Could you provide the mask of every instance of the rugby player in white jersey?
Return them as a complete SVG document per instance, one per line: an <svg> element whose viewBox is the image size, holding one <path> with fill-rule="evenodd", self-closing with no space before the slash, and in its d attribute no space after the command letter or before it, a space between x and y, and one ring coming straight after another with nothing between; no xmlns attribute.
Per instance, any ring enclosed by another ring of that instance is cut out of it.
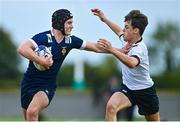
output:
<svg viewBox="0 0 180 122"><path fill-rule="evenodd" d="M149 121L160 121L159 108L159 103L158 96L157 96L154 84L149 74L149 66L148 51L146 46L143 40L142 36L145 29L148 24L148 20L147 16L143 14L138 10L133 10L128 13L125 17L125 21L124 19L125 24L124 29L108 19L103 12L103 11L97 8L90 10L94 13L93 14L99 17L101 21L102 21L110 27L113 32L114 32L120 37L122 36L124 40L122 45L132 45L132 48L130 50L127 54L122 53L115 48L113 48L111 44L108 40L104 39L100 39L99 43L98 41L98 46L104 50L105 50L115 56L122 64L122 76L123 82L120 87L120 90L112 95L107 104L106 109L106 113L105 117L106 121L117 121L116 115L118 111L120 111L125 108L129 107L133 105L137 105L139 110L139 114L144 115L146 120Z"/></svg>

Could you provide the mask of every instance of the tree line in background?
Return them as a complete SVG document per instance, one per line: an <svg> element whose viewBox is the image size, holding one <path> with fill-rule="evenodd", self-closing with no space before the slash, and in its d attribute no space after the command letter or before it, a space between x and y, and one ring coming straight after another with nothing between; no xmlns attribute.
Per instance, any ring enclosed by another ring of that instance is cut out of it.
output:
<svg viewBox="0 0 180 122"><path fill-rule="evenodd" d="M0 28L0 67L1 65L0 72L0 88L4 84L10 83L14 84L16 83L11 81L19 78L21 74L19 68L18 70L18 66L20 63L20 58L18 54L17 55L16 47L13 42L10 34L7 32L1 27Z"/></svg>
<svg viewBox="0 0 180 122"><path fill-rule="evenodd" d="M152 35L152 40L155 40L152 47L149 47L150 57L152 59L158 59L159 55L159 54L163 55L163 60L165 61L165 65L166 67L164 72L170 72L174 70L176 70L180 68L180 57L178 57L178 53L176 53L180 51L180 25L176 23L171 22L163 23L161 21L161 24L160 22ZM156 63L158 63L157 61Z"/></svg>
<svg viewBox="0 0 180 122"><path fill-rule="evenodd" d="M158 88L171 89L179 89L180 87L180 63L179 58L178 58L176 53L180 48L179 44L180 42L180 27L174 23L172 22L169 22L165 23L159 23L157 27L153 33L152 36L151 40L154 40L151 46L147 47L149 48L150 61L154 64L158 64L159 66L158 60L159 62L158 58L160 58L159 54L164 55L160 57L164 59L165 65L164 72L158 75L153 77ZM11 36L8 31L7 33L1 26L0 29L0 67L1 65L0 72L0 87L19 86L20 79L22 78L22 73L21 73L19 68L21 60L16 50L16 47L13 40L12 40ZM107 56L107 58L101 64L97 66L93 66L87 63L85 63L85 76L86 86L94 90L106 84L108 79L114 74L119 75L117 76L121 77L121 71L119 70L117 65L118 61L112 56ZM60 72L59 72L62 76L58 75L58 85L61 86L72 86L73 82L73 64L66 64L68 65L63 65L63 66Z"/></svg>

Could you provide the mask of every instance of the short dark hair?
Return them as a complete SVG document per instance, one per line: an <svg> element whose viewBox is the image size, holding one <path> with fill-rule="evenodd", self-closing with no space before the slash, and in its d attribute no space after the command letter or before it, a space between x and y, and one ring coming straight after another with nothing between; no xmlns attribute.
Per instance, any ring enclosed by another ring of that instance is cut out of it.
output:
<svg viewBox="0 0 180 122"><path fill-rule="evenodd" d="M147 16L141 13L140 10L134 10L130 11L125 17L125 21L124 19L125 23L127 21L131 21L131 26L132 24L133 28L137 28L141 31L140 32L141 37L145 29L148 24L148 20Z"/></svg>

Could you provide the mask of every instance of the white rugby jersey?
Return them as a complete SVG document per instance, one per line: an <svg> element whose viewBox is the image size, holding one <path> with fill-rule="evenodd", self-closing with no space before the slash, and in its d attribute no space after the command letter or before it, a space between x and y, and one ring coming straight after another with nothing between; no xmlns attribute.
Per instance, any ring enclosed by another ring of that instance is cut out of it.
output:
<svg viewBox="0 0 180 122"><path fill-rule="evenodd" d="M123 84L125 84L129 89L134 90L138 90L147 88L151 87L154 83L151 78L149 72L149 66L148 51L146 46L144 42L143 41L137 42L139 43L134 44L132 48L128 53L129 56L136 56L140 59L140 63L134 68L130 68L125 65L122 63L121 62L122 66ZM128 43L126 42L125 42L121 45L124 46Z"/></svg>

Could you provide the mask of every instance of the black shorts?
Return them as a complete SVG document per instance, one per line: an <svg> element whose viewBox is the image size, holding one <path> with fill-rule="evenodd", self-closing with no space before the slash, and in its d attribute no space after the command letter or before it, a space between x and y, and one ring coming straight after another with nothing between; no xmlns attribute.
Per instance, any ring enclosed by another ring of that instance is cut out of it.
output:
<svg viewBox="0 0 180 122"><path fill-rule="evenodd" d="M126 85L122 84L120 89L120 93L121 92L127 96L133 105L137 105L139 109L138 111L140 115L148 115L156 113L159 111L159 102L154 85L152 87L140 90L130 90Z"/></svg>
<svg viewBox="0 0 180 122"><path fill-rule="evenodd" d="M25 109L27 109L29 105L32 100L33 96L38 92L40 91L44 91L46 94L49 100L49 105L54 95L55 91L54 89L50 89L45 87L33 87L29 88L25 87L27 88L22 88L21 91L21 107Z"/></svg>

